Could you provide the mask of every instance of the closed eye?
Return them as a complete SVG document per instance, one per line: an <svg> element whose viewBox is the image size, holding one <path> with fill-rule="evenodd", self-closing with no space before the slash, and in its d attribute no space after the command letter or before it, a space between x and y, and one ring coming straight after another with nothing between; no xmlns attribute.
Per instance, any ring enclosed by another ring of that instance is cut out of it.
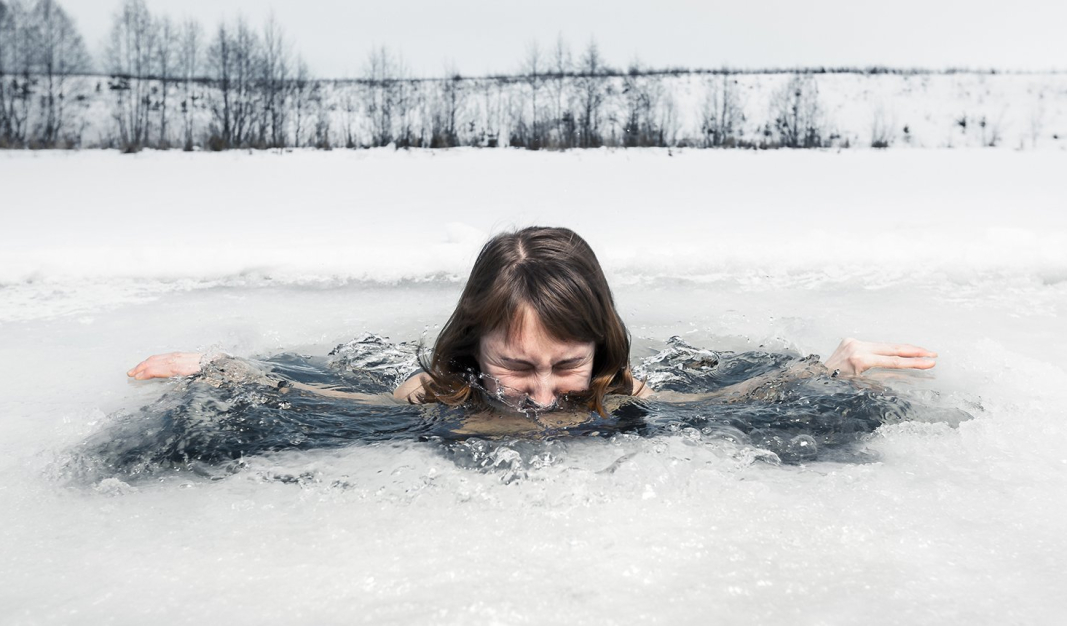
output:
<svg viewBox="0 0 1067 626"><path fill-rule="evenodd" d="M501 365L508 370L514 372L527 372L536 370L537 368L533 363L519 359L505 358L501 358ZM582 366L588 360L582 356L558 362L552 366L554 370L572 370Z"/></svg>

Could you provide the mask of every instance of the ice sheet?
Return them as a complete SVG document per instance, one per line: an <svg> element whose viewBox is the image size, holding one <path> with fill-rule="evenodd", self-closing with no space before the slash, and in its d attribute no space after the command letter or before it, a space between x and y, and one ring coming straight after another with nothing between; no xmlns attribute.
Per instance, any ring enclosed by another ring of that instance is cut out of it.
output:
<svg viewBox="0 0 1067 626"><path fill-rule="evenodd" d="M2 616L11 623L190 622L213 621L511 623L623 623L642 618L672 623L711 618L725 622L1038 623L1063 613L1067 469L1063 316L1067 302L1062 155L1054 152L744 153L637 151L538 154L464 151L258 154L1 154L5 228L0 233L0 415ZM886 383L976 415L960 425L924 420L884 426L865 444L877 462L774 467L730 446L695 444L682 433L649 439L570 442L522 480L504 481L502 471L473 471L420 445L386 445L252 457L246 470L217 481L182 474L145 484L113 480L71 485L62 462L115 411L153 401L171 382L128 383L124 371L153 352L214 347L248 356L288 350L318 355L366 330L403 340L431 337L458 297L460 281L487 233L534 223L570 225L588 238L606 265L640 357L676 333L695 345L730 350L761 346L827 354L842 335L915 342L943 355L933 373Z"/></svg>

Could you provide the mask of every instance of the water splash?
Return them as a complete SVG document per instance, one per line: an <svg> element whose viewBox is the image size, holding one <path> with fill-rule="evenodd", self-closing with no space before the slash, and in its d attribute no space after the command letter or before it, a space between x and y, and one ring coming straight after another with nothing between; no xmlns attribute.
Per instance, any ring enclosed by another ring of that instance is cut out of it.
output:
<svg viewBox="0 0 1067 626"><path fill-rule="evenodd" d="M225 359L210 364L200 374L182 380L153 404L111 416L104 427L65 458L61 474L70 479L95 482L114 476L129 480L180 471L217 479L245 469L250 458L278 452L339 448L394 443L429 447L461 467L498 474L505 482L521 479L550 467L567 449L567 441L587 440L620 441L619 437L636 437L654 449L669 442L719 451L746 462L799 463L824 460L856 462L870 460L861 443L882 424L909 420L917 415L955 425L970 415L953 407L931 407L934 397L910 398L867 380L833 378L816 356L765 352L730 353L700 349L673 336L659 353L638 362L633 373L661 391L652 401L610 396L608 417L587 411L577 413L569 398L560 398L548 407L510 396L499 385L495 394L488 393L483 379L471 379L475 389L529 421L524 429L495 435L477 431L472 413L461 408L354 401L343 394L386 394L418 369L415 346L368 334L335 348L326 358L284 354L261 360ZM336 392L343 397L318 393L309 387ZM555 420L566 413L573 419Z"/></svg>

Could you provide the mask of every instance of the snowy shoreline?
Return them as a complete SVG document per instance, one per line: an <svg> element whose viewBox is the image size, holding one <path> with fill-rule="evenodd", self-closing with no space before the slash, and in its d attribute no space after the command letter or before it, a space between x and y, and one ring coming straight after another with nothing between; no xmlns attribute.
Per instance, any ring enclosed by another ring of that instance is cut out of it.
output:
<svg viewBox="0 0 1067 626"><path fill-rule="evenodd" d="M6 227L0 234L0 284L69 278L232 279L266 277L297 282L352 280L391 281L463 276L482 242L492 233L536 223L570 226L592 241L609 273L632 277L691 277L747 268L772 273L776 271L1035 271L1052 275L1067 271L1067 217L1062 210L1067 153L964 150L873 152L841 151L736 152L656 149L550 152L462 149L418 151L360 151L231 152L211 155L151 150L135 155L106 152L0 152Z"/></svg>

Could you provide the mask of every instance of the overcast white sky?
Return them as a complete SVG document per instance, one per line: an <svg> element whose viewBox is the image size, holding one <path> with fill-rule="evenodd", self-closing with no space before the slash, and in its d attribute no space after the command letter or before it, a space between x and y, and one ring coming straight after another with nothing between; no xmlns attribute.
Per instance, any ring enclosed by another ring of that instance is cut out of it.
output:
<svg viewBox="0 0 1067 626"><path fill-rule="evenodd" d="M535 40L548 48L560 33L577 53L594 36L609 64L623 67L635 57L650 66L720 67L725 64L737 68L831 65L865 66L873 64L910 67L994 67L1002 69L1067 69L1067 3L1062 0L1018 0L987 3L961 0L901 0L873 3L860 0L733 0L729 1L660 0L656 2L563 0L516 1L494 0L146 0L151 12L176 18L195 17L208 27L241 14L257 25L272 11L315 74L321 77L359 76L370 47L383 44L400 51L415 75L439 76L447 59L453 61L464 75L515 72L529 44ZM120 0L59 0L75 18L93 53L99 51Z"/></svg>

